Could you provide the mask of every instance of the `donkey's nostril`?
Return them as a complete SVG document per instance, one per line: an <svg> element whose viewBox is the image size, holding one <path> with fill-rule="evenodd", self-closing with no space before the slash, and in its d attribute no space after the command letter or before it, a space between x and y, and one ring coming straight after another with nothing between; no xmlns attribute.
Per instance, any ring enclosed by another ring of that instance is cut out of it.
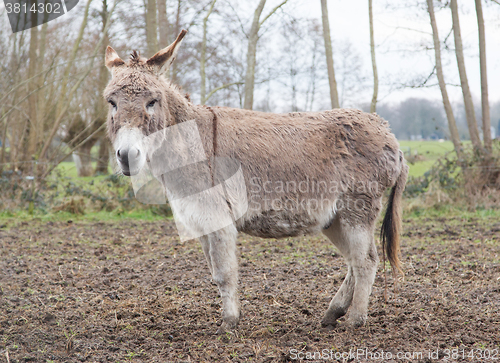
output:
<svg viewBox="0 0 500 363"><path fill-rule="evenodd" d="M138 158L140 154L140 150L137 148L133 148L133 149L129 151L129 157L132 159Z"/></svg>
<svg viewBox="0 0 500 363"><path fill-rule="evenodd" d="M121 148L116 151L117 158L119 162L127 166L129 162L132 161L136 162L140 157L141 152L140 151L137 147L134 147L130 149L126 148Z"/></svg>
<svg viewBox="0 0 500 363"><path fill-rule="evenodd" d="M116 153L118 161L124 164L128 164L129 155L129 151L126 149L118 149Z"/></svg>

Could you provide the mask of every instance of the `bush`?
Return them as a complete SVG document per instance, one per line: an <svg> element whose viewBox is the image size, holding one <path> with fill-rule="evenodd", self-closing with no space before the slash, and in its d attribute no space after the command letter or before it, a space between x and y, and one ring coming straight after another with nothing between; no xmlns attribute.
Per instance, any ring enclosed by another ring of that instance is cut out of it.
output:
<svg viewBox="0 0 500 363"><path fill-rule="evenodd" d="M32 214L36 211L43 213L63 211L78 215L88 212L98 212L104 210L109 212L116 211L120 214L126 211L151 209L152 214L171 216L169 205L152 206L142 204L136 200L132 186L128 178L114 174L106 176L97 176L93 178L73 178L66 176L60 170L56 170L45 180L37 180L28 175L23 175L22 171L4 171L0 178L0 207L3 212L13 212L25 210Z"/></svg>
<svg viewBox="0 0 500 363"><path fill-rule="evenodd" d="M405 195L410 198L421 198L428 204L445 203L458 203L465 202L470 208L485 207L500 207L500 141L495 141L492 154L488 155L475 152L470 145L464 147L462 160L458 160L455 152L448 153L436 162L430 170L420 177L410 177L406 186Z"/></svg>

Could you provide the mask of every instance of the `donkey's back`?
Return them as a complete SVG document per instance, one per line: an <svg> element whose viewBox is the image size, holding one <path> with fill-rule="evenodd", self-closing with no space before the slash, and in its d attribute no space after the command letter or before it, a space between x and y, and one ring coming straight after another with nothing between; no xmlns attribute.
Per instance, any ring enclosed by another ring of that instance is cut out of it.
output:
<svg viewBox="0 0 500 363"><path fill-rule="evenodd" d="M388 123L380 116L353 109L339 109L320 112L297 112L280 114L260 112L222 107L213 109L218 116L218 155L231 155L237 157L252 176L265 177L258 172L264 171L273 177L282 177L281 173L293 172L299 178L305 177L328 178L337 177L344 172L351 175L340 179L344 180L361 177L360 181L379 181L381 189L393 186L403 166L403 161L397 140L390 131Z"/></svg>

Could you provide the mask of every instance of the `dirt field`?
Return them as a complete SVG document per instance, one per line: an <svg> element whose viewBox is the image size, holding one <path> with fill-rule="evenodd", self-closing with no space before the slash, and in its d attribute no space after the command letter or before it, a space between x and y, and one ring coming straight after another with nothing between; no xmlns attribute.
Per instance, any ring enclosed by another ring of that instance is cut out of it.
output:
<svg viewBox="0 0 500 363"><path fill-rule="evenodd" d="M389 293L385 303L383 273L379 271L370 303L368 323L365 327L353 330L346 326L344 319L334 331L323 331L319 323L332 295L340 285L346 272L344 261L333 246L321 236L273 240L264 240L243 235L239 237L242 320L236 333L217 336L221 308L216 286L212 284L201 248L195 241L179 243L173 222L151 222L127 221L111 223L62 221L58 222L11 222L0 226L0 362L254 362L297 361L300 357L307 361L402 361L421 362L452 361L491 362L500 361L500 222L491 218L464 219L456 218L405 220L402 253L406 275L395 290L393 278L388 273Z"/></svg>

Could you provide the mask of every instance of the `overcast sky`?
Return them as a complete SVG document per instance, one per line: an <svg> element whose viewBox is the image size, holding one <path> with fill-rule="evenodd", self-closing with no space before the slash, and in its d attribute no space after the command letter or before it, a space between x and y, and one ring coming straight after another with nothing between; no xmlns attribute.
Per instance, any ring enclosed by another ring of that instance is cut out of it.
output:
<svg viewBox="0 0 500 363"><path fill-rule="evenodd" d="M431 29L427 14L424 10L403 5L411 2L403 0L373 0L376 50L376 56L380 82L387 84L402 83L418 76L424 77L432 71L434 63L434 53L432 49L425 52L425 46L432 47ZM347 39L352 42L364 60L364 68L371 71L369 39L368 0L328 0L331 33L333 41ZM486 45L490 102L500 101L500 45L500 5L487 0L483 4L486 33ZM467 73L472 94L475 98L480 99L480 83L477 20L473 0L459 0L461 30L466 58ZM379 96L383 102L396 102L412 96L440 99L439 87L419 89L398 89L381 85ZM459 85L458 71L454 54L443 52L443 61L446 82ZM436 13L441 41L447 36L451 29L451 11L447 8ZM320 0L301 1L299 7L302 14L312 17L321 18ZM457 87L448 86L448 90L453 101L458 101L461 97L461 90ZM446 43L454 49L453 36L451 35ZM434 84L438 81L434 78L430 83Z"/></svg>

